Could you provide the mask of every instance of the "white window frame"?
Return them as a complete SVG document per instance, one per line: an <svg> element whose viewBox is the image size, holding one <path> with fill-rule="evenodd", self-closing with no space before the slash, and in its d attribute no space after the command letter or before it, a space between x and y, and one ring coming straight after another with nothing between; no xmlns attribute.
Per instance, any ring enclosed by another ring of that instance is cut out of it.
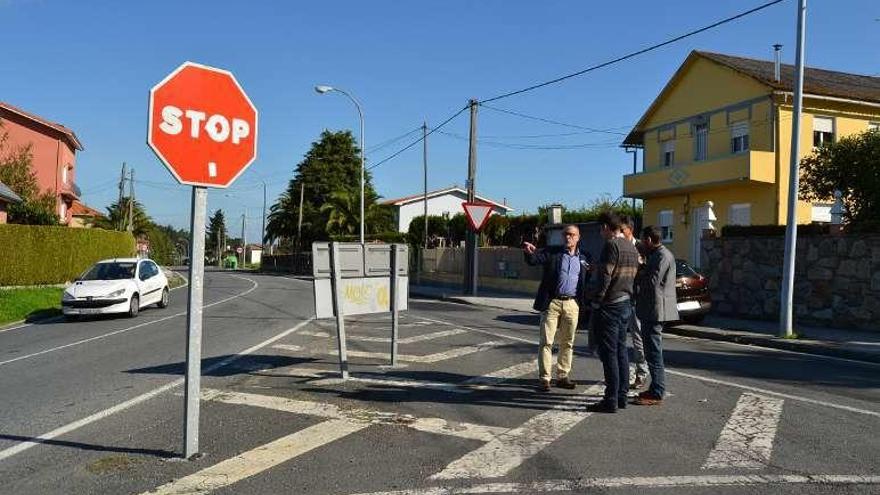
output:
<svg viewBox="0 0 880 495"><path fill-rule="evenodd" d="M835 133L836 123L834 117L822 116L813 116L813 147L816 148L835 142L836 132ZM817 133L821 133L819 143L817 144ZM830 133L830 139L826 141L825 136ZM830 123L830 125L825 125L826 123Z"/></svg>
<svg viewBox="0 0 880 495"><path fill-rule="evenodd" d="M661 142L661 167L668 168L674 166L675 162L675 139L669 139Z"/></svg>
<svg viewBox="0 0 880 495"><path fill-rule="evenodd" d="M739 121L730 125L731 137L731 153L735 154L747 152L749 149L749 125L747 121Z"/></svg>
<svg viewBox="0 0 880 495"><path fill-rule="evenodd" d="M874 121L870 122L869 122L867 127L869 131L880 131L880 122Z"/></svg>
<svg viewBox="0 0 880 495"><path fill-rule="evenodd" d="M66 221L67 215L67 206L65 202L61 200L60 205L59 212L59 216L60 220L62 223Z"/></svg>
<svg viewBox="0 0 880 495"><path fill-rule="evenodd" d="M674 210L662 210L658 212L658 226L661 232L661 241L664 243L671 243L674 239Z"/></svg>
<svg viewBox="0 0 880 495"><path fill-rule="evenodd" d="M737 204L731 204L728 211L728 225L751 226L751 203L739 203Z"/></svg>
<svg viewBox="0 0 880 495"><path fill-rule="evenodd" d="M706 122L701 122L693 124L694 134L694 161L705 161L708 157L709 135L709 124L707 120Z"/></svg>

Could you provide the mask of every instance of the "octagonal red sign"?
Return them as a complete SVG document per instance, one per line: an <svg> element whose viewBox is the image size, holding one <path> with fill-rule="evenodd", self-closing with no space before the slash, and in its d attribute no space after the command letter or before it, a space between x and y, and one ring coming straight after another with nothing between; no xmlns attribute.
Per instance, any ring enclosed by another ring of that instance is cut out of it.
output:
<svg viewBox="0 0 880 495"><path fill-rule="evenodd" d="M256 159L258 112L231 72L190 62L186 62L151 89L149 104L148 144L180 183L189 185L226 188Z"/></svg>

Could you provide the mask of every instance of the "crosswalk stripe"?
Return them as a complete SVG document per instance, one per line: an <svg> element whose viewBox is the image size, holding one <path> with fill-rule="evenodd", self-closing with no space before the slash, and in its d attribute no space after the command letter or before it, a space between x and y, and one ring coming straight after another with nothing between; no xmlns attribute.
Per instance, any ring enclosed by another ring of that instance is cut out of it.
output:
<svg viewBox="0 0 880 495"><path fill-rule="evenodd" d="M409 415L365 409L343 409L333 404L299 400L267 395L205 389L202 394L202 399L229 404L242 405L332 419L342 419L359 423L380 424L390 424L408 427L419 431L487 442L508 429L507 428L451 421L440 418L423 418Z"/></svg>
<svg viewBox="0 0 880 495"><path fill-rule="evenodd" d="M780 399L749 393L742 393L728 421L723 428L716 444L702 468L707 469L741 468L758 469L766 467L772 454L774 440L784 401Z"/></svg>
<svg viewBox="0 0 880 495"><path fill-rule="evenodd" d="M536 358L512 366L495 371L485 375L474 377L464 381L461 385L469 386L475 390L480 390L488 388L489 386L496 385L511 379L530 374L537 373L538 367Z"/></svg>
<svg viewBox="0 0 880 495"><path fill-rule="evenodd" d="M504 476L555 441L591 414L584 411L585 404L582 397L575 396L567 404L571 410L564 410L562 405L533 417L521 425L506 431L484 445L454 461L441 471L429 478L436 480L466 478L495 478ZM604 386L594 385L584 390L581 395L592 395L602 390Z"/></svg>
<svg viewBox="0 0 880 495"><path fill-rule="evenodd" d="M398 344L409 344L422 342L468 333L462 329L453 329L440 331L398 339ZM391 343L391 337L380 337L356 335L347 335L347 340L352 341L386 343ZM300 335L324 338L331 338L330 332L310 331L300 332Z"/></svg>
<svg viewBox="0 0 880 495"><path fill-rule="evenodd" d="M155 495L168 495L203 494L228 486L295 458L312 450L368 427L368 423L353 422L346 419L333 419L311 426L226 460L188 476L161 486L149 493Z"/></svg>
<svg viewBox="0 0 880 495"><path fill-rule="evenodd" d="M506 344L501 341L491 341L480 344L455 348L450 350L426 355L418 355L402 354L398 355L399 361L425 364L429 364L465 356ZM377 359L386 360L390 359L390 352L375 352L348 350L347 353L348 357L357 357L369 359ZM338 351L334 350L330 350L327 354L334 355L338 355Z"/></svg>

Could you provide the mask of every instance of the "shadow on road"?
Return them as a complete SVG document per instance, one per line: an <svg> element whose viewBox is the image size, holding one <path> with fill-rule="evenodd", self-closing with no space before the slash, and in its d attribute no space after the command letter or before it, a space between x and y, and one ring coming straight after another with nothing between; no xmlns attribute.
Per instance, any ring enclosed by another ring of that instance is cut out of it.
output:
<svg viewBox="0 0 880 495"><path fill-rule="evenodd" d="M0 440L7 440L17 442L26 442L65 447L98 452L113 452L127 454L133 454L146 455L164 458L171 458L178 454L167 450L159 449L150 449L115 446L109 446L92 444L53 439L42 439L34 437L4 434L0 434Z"/></svg>
<svg viewBox="0 0 880 495"><path fill-rule="evenodd" d="M202 372L204 376L223 377L245 374L252 372L297 365L305 365L315 362L315 358L298 358L275 355L250 355L242 357L231 363L209 372L207 371L220 363L238 355L223 355L202 360ZM143 368L131 369L124 372L135 374L149 374L182 375L186 373L186 362L179 362Z"/></svg>

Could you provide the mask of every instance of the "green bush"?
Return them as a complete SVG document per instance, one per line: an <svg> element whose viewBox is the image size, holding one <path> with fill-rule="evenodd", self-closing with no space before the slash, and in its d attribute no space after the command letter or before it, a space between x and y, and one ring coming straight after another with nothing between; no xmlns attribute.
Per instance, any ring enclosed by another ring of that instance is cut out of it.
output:
<svg viewBox="0 0 880 495"><path fill-rule="evenodd" d="M4 255L4 260L0 265L0 286L9 286L51 284L62 283L74 279L95 262L106 258L134 256L135 250L135 241L130 233L104 230L46 226L1 224L0 229L0 242Z"/></svg>

